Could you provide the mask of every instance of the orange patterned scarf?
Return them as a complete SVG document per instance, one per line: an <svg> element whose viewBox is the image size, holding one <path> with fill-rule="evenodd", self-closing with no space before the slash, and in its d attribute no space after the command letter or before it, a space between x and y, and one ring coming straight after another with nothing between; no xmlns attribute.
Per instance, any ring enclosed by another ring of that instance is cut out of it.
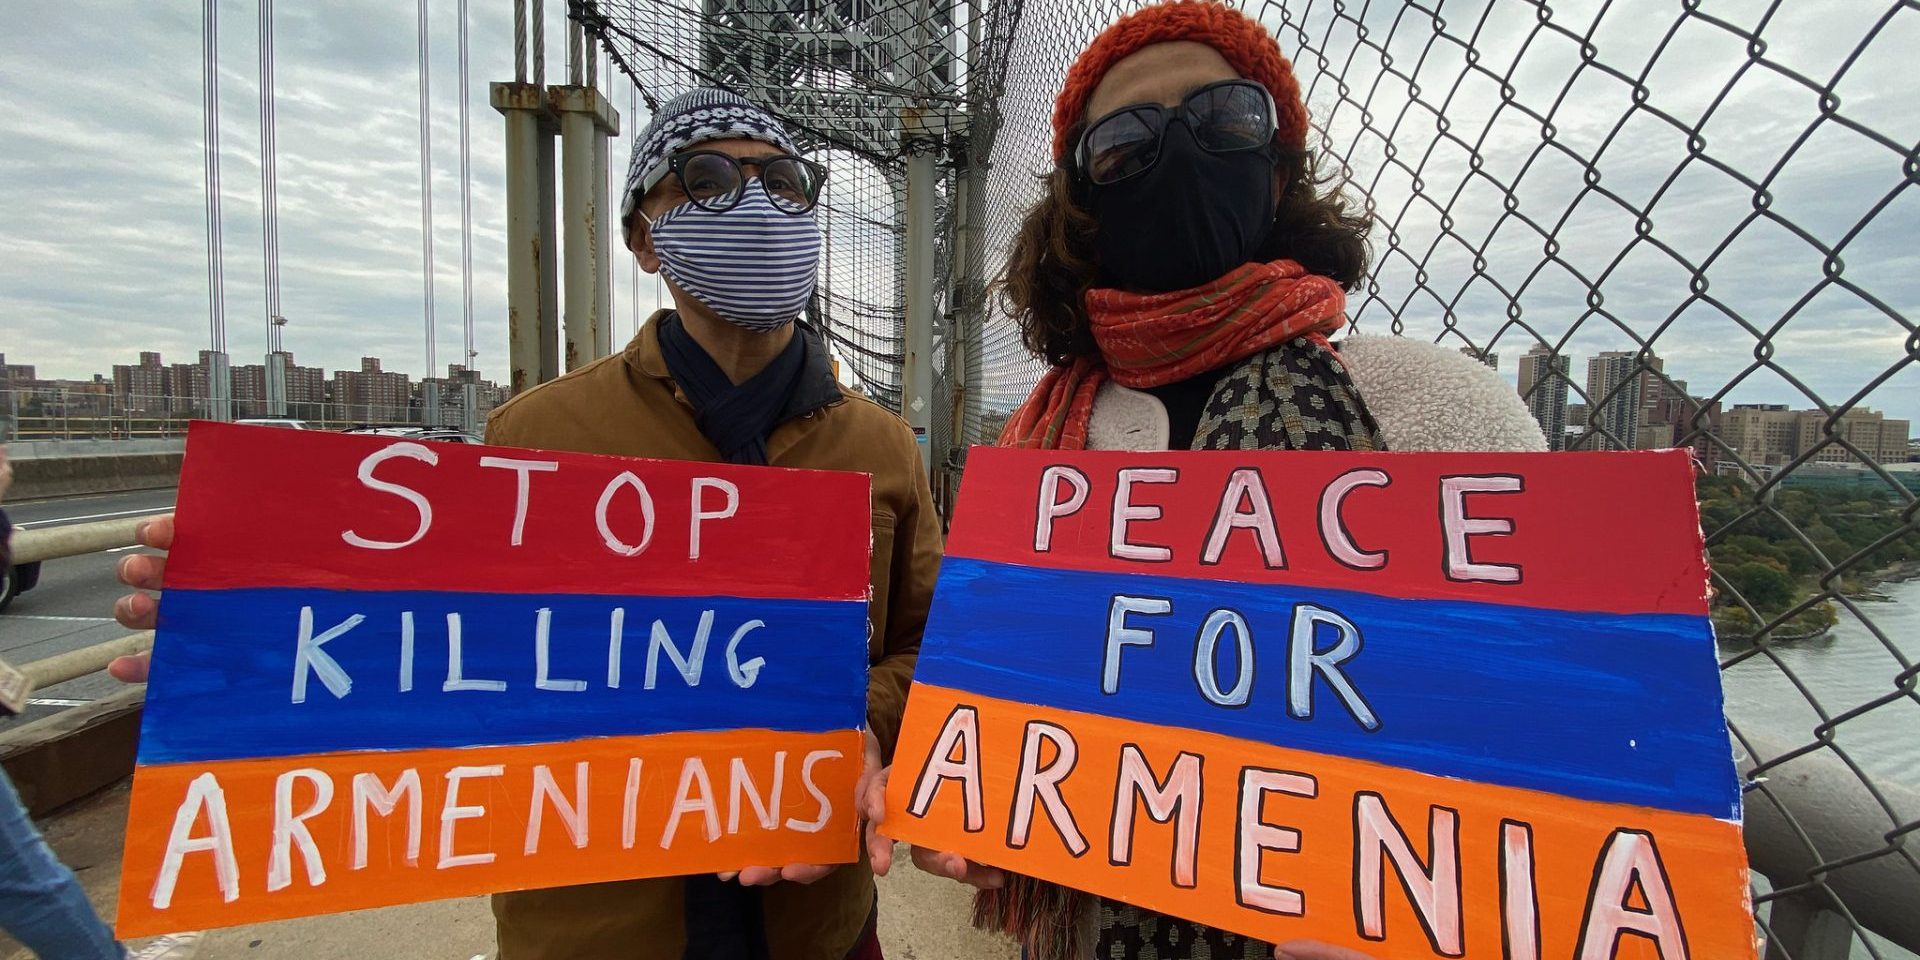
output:
<svg viewBox="0 0 1920 960"><path fill-rule="evenodd" d="M1343 291L1334 279L1309 273L1293 260L1245 264L1208 284L1187 290L1142 295L1109 289L1090 290L1086 304L1100 358L1081 357L1070 365L1051 368L1008 422L998 442L1003 446L1058 449L1085 449L1095 393L1106 379L1134 389L1174 383L1266 351L1301 336L1334 332L1345 324Z"/></svg>

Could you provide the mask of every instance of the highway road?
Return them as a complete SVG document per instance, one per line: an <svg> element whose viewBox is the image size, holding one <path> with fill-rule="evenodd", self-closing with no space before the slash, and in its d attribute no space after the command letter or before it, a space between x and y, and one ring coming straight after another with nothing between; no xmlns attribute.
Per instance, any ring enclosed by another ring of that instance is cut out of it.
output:
<svg viewBox="0 0 1920 960"><path fill-rule="evenodd" d="M128 632L111 620L111 604L121 591L114 576L114 565L128 549L44 562L38 587L20 595L0 617L0 657L18 665L123 635ZM164 513L173 507L175 492L172 488L3 504L18 530ZM121 686L103 673L34 692L35 702L24 717L0 719L0 729L111 694Z"/></svg>

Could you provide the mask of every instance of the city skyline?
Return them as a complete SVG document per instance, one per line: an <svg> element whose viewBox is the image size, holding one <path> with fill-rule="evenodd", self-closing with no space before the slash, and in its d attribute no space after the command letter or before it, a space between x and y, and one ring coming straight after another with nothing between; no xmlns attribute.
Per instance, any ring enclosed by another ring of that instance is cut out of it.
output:
<svg viewBox="0 0 1920 960"><path fill-rule="evenodd" d="M273 354L285 383L283 408L273 409L267 384L272 374L265 363L231 365L227 415L220 414L212 391L214 353L200 349L192 362L168 362L161 351L141 350L133 363L112 364L107 373L96 372L80 378L43 377L35 365L0 352L0 408L16 411L25 408L85 416L254 418L263 417L379 420L420 420L447 423L466 422L466 386L474 387L474 414L479 418L507 399L507 389L456 363L447 363L445 376L415 378L404 372L384 370L381 357L361 357L357 368L328 371L319 366L300 366L290 350Z"/></svg>
<svg viewBox="0 0 1920 960"><path fill-rule="evenodd" d="M1603 351L1584 359L1584 381L1577 389L1572 355L1554 353L1546 344L1537 344L1522 357L1516 380L1519 394L1553 450L1634 450L1687 446L1709 464L1734 454L1751 466L1776 468L1811 453L1815 463L1858 464L1863 456L1882 465L1920 459L1920 449L1911 436L1911 421L1860 403L1835 417L1825 411L1768 402L1729 402L1694 393L1686 379L1671 375L1667 359L1648 351ZM1463 347L1461 353L1478 358L1479 352Z"/></svg>

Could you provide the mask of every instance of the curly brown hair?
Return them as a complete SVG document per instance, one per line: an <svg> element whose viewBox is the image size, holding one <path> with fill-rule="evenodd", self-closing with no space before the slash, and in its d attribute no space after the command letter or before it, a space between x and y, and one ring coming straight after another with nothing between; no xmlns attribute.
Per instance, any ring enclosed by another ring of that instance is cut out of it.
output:
<svg viewBox="0 0 1920 960"><path fill-rule="evenodd" d="M1006 263L992 287L1021 328L1023 343L1034 354L1057 366L1098 354L1084 302L1098 275L1093 242L1097 224L1086 209L1085 186L1065 161L1045 176L1046 194L1024 214ZM1284 186L1276 210L1274 226L1257 257L1262 260L1293 259L1311 272L1333 278L1349 291L1355 290L1367 272L1371 254L1367 235L1373 220L1364 209L1352 209L1339 176L1321 173L1318 155L1276 142L1273 146Z"/></svg>

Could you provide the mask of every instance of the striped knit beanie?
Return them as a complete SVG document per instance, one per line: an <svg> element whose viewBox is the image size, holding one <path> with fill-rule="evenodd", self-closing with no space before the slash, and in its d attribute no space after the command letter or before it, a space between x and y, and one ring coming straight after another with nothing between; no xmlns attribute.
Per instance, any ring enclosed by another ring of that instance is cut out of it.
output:
<svg viewBox="0 0 1920 960"><path fill-rule="evenodd" d="M1283 56L1273 35L1262 24L1233 8L1212 0L1178 0L1147 6L1119 19L1096 37L1072 64L1056 102L1053 117L1053 155L1056 162L1064 162L1075 146L1067 140L1070 129L1084 120L1087 103L1103 77L1114 64L1147 46L1170 41L1191 41L1206 44L1219 52L1241 77L1256 81L1268 89L1277 106L1277 140L1291 146L1304 147L1308 128L1308 115L1291 63Z"/></svg>
<svg viewBox="0 0 1920 960"><path fill-rule="evenodd" d="M671 156L700 143L725 139L748 139L767 143L793 154L798 151L778 119L738 94L715 88L699 88L677 95L658 108L644 132L635 141L627 175L621 209L622 222L630 219L642 196L667 175Z"/></svg>

